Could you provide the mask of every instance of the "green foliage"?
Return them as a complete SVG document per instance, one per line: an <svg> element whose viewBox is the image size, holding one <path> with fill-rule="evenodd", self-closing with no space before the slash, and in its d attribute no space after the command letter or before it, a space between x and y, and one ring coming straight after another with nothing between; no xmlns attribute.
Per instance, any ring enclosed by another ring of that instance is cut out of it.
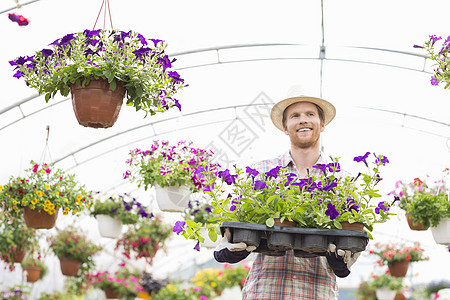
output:
<svg viewBox="0 0 450 300"><path fill-rule="evenodd" d="M392 276L388 273L379 276L375 275L371 275L373 276L369 282L370 287L375 288L373 289L386 288L393 290L398 290L402 288L403 286L403 278L401 277L396 277Z"/></svg>
<svg viewBox="0 0 450 300"><path fill-rule="evenodd" d="M85 86L93 79L103 78L107 80L113 91L119 83L127 89L127 105L132 106L137 110L142 110L153 115L157 112L163 112L174 106L180 107L177 100L173 98L177 91L186 86L183 79L174 71L170 71L173 62L164 52L167 45L164 41L145 39L141 34L132 31L126 32L115 30L85 30L85 31L67 35L50 44L51 48L38 51L32 57L19 57L10 62L17 70L15 76L21 76L29 86L36 89L39 94L44 94L47 102L59 92L63 96L67 96L74 84Z"/></svg>
<svg viewBox="0 0 450 300"><path fill-rule="evenodd" d="M151 215L146 211L145 207L134 198L127 194L122 195L115 195L103 200L99 198L96 199L90 209L90 215L94 217L98 215L107 215L111 217L115 218L119 220L124 224L134 224L138 221L140 217L146 218Z"/></svg>

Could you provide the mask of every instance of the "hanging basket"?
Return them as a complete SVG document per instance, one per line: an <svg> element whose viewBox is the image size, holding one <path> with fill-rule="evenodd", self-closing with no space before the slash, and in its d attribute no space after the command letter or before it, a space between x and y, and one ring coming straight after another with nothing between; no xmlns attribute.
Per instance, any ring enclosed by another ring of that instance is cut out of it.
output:
<svg viewBox="0 0 450 300"><path fill-rule="evenodd" d="M411 213L407 213L409 214L406 214L407 221L409 226L411 230L420 231L424 231L428 229L430 227L424 227L420 221L417 221L416 225L414 225L414 220L411 216Z"/></svg>
<svg viewBox="0 0 450 300"><path fill-rule="evenodd" d="M30 228L41 229L50 229L54 227L57 219L58 215L59 208L57 208L55 213L51 215L46 212L47 211L41 210L33 210L28 207L24 207L23 210L23 214L26 225Z"/></svg>
<svg viewBox="0 0 450 300"><path fill-rule="evenodd" d="M22 262L24 258L26 253L25 250L21 249L17 249L16 252L15 256L14 257L14 263L20 263Z"/></svg>
<svg viewBox="0 0 450 300"><path fill-rule="evenodd" d="M119 220L111 217L107 215L97 215L96 217L98 224L99 231L101 236L107 238L115 238L119 237L122 232L122 222Z"/></svg>
<svg viewBox="0 0 450 300"><path fill-rule="evenodd" d="M200 231L200 235L205 239L203 243L200 243L201 247L209 248L211 249L216 248L220 241L219 236L216 241L217 242L213 242L210 238L208 234L210 232L205 228L201 228Z"/></svg>
<svg viewBox="0 0 450 300"><path fill-rule="evenodd" d="M386 288L382 288L380 289L376 289L376 292L377 300L394 300L396 295L396 292L397 291Z"/></svg>
<svg viewBox="0 0 450 300"><path fill-rule="evenodd" d="M41 276L42 269L39 267L23 267L23 271L27 272L26 273L26 278L27 282L35 282L39 280Z"/></svg>
<svg viewBox="0 0 450 300"><path fill-rule="evenodd" d="M164 212L183 212L186 208L188 204L191 192L188 188L184 186L176 187L172 186L168 187L164 187L156 186L155 189L156 195L156 199L159 209Z"/></svg>
<svg viewBox="0 0 450 300"><path fill-rule="evenodd" d="M107 299L116 299L120 298L120 292L116 292L113 288L109 287L105 287L104 289L105 295Z"/></svg>
<svg viewBox="0 0 450 300"><path fill-rule="evenodd" d="M114 92L106 79L91 79L89 83L84 88L80 85L75 84L71 86L72 103L75 115L80 125L87 127L98 128L108 128L114 125L118 117L126 90L124 86L118 81Z"/></svg>
<svg viewBox="0 0 450 300"><path fill-rule="evenodd" d="M405 260L402 260L398 261L393 261L393 262L388 264L388 268L391 276L396 277L405 277L407 273L410 263L410 261Z"/></svg>
<svg viewBox="0 0 450 300"><path fill-rule="evenodd" d="M60 266L62 274L68 276L77 276L78 274L78 272L81 267L82 262L78 260L76 260L65 258L59 258L60 260Z"/></svg>
<svg viewBox="0 0 450 300"><path fill-rule="evenodd" d="M439 224L435 227L431 227L432 234L434 239L437 244L448 245L450 245L450 218L442 218Z"/></svg>

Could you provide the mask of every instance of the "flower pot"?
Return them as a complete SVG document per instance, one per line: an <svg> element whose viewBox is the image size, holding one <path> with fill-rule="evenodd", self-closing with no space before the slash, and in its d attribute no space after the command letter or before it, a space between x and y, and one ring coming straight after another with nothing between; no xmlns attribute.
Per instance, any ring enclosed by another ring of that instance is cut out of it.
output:
<svg viewBox="0 0 450 300"><path fill-rule="evenodd" d="M416 225L413 224L414 219L411 217L411 213L407 213L409 214L406 214L407 221L409 226L411 230L422 231L427 230L428 228L427 226L426 228L421 224L420 220L419 222L418 220Z"/></svg>
<svg viewBox="0 0 450 300"><path fill-rule="evenodd" d="M105 294L107 299L116 299L120 298L120 292L116 292L113 288L109 287L105 287L104 290Z"/></svg>
<svg viewBox="0 0 450 300"><path fill-rule="evenodd" d="M446 245L450 245L450 218L442 218L439 224L435 227L431 227L432 234L434 239L436 243Z"/></svg>
<svg viewBox="0 0 450 300"><path fill-rule="evenodd" d="M27 272L26 273L27 282L35 282L39 280L41 276L41 271L43 270L39 267L23 267L23 271Z"/></svg>
<svg viewBox="0 0 450 300"><path fill-rule="evenodd" d="M163 188L157 185L155 188L157 204L161 211L166 212L183 212L188 205L189 199L191 193L189 189L184 186L176 187L172 186Z"/></svg>
<svg viewBox="0 0 450 300"><path fill-rule="evenodd" d="M96 217L100 234L102 237L111 238L116 238L121 234L122 230L122 222L119 220L111 217L107 215L97 215Z"/></svg>
<svg viewBox="0 0 450 300"><path fill-rule="evenodd" d="M343 222L339 223L341 224L343 230L358 230L363 231L364 229L364 224L359 222L350 223L348 222Z"/></svg>
<svg viewBox="0 0 450 300"><path fill-rule="evenodd" d="M387 288L382 288L380 289L376 289L376 295L378 300L394 300L395 296L396 296L396 292L395 290L391 290Z"/></svg>
<svg viewBox="0 0 450 300"><path fill-rule="evenodd" d="M41 210L33 210L28 207L24 207L23 210L23 214L25 222L27 226L28 227L38 229L50 229L54 227L57 219L58 215L59 208L57 208L55 213L51 215L46 212L47 211Z"/></svg>
<svg viewBox="0 0 450 300"><path fill-rule="evenodd" d="M215 248L220 242L219 236L216 241L217 242L213 242L209 237L208 233L209 231L205 228L201 228L200 231L201 236L205 239L203 243L200 243L201 246L207 248Z"/></svg>
<svg viewBox="0 0 450 300"><path fill-rule="evenodd" d="M296 227L297 225L298 224L294 221L291 221L287 219L284 219L281 223L279 218L275 218L274 221L274 226L278 226L291 227Z"/></svg>
<svg viewBox="0 0 450 300"><path fill-rule="evenodd" d="M116 81L117 85L115 90L113 92L108 82L106 79L91 79L89 83L84 88L80 85L75 84L71 86L72 103L75 115L80 125L87 127L98 128L107 128L113 126L118 117L126 90L122 84Z"/></svg>
<svg viewBox="0 0 450 300"><path fill-rule="evenodd" d="M26 253L25 250L21 249L17 249L16 252L15 256L14 257L14 262L16 263L20 263L22 262L24 258Z"/></svg>
<svg viewBox="0 0 450 300"><path fill-rule="evenodd" d="M81 261L77 260L70 259L66 258L60 258L60 265L62 274L68 276L77 276L82 263Z"/></svg>
<svg viewBox="0 0 450 300"><path fill-rule="evenodd" d="M410 261L405 260L401 260L399 261L393 261L393 262L388 264L389 271L392 277L405 277L407 273L409 267Z"/></svg>

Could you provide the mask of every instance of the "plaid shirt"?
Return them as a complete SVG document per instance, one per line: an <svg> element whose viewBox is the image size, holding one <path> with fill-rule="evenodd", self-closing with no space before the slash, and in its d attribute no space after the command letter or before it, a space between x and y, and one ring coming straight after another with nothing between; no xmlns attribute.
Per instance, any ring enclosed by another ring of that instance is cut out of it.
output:
<svg viewBox="0 0 450 300"><path fill-rule="evenodd" d="M247 300L253 299L264 300L292 300L296 299L307 300L318 300L320 299L329 300L338 298L338 291L335 275L328 265L326 258L321 256L312 258L307 258L295 257L292 250L286 252L286 255L281 257L265 255L258 253L246 280L243 290L242 299ZM252 166L261 172L266 172L277 166L288 167L290 172L299 174L288 151L284 154L274 159L261 161ZM322 153L317 163L327 163ZM309 172L313 174L320 172L320 170L314 168Z"/></svg>

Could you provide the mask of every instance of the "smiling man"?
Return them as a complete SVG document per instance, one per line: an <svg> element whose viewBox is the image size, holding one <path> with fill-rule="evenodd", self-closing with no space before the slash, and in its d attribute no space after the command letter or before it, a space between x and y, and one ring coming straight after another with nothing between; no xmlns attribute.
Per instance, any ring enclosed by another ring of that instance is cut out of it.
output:
<svg viewBox="0 0 450 300"><path fill-rule="evenodd" d="M316 300L320 299L327 300L338 298L338 290L335 277L347 277L350 273L350 268L360 254L336 249L335 244L330 244L326 255L315 257L295 257L292 250L287 252L285 256L271 256L258 253L247 278L243 290L242 299L288 300L289 299ZM300 178L305 178L310 174L318 175L319 169L312 166L331 162L320 152L320 137L325 128L334 118L336 114L335 107L329 102L323 99L294 94L275 104L271 111L271 118L274 125L288 136L290 141L290 149L284 154L273 159L264 160L255 164L254 168L261 172L267 172L277 166L288 168L289 172L296 173ZM230 232L226 231L224 237L214 253L215 259L220 262L235 263L247 257L255 248L244 243L233 244L229 242L231 237ZM295 89L290 93L296 93Z"/></svg>

